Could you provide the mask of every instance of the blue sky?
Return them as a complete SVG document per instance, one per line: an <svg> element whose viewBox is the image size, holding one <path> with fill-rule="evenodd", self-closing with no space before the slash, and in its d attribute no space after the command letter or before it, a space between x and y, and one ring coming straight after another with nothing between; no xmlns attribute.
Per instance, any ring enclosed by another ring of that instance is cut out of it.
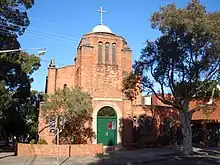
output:
<svg viewBox="0 0 220 165"><path fill-rule="evenodd" d="M35 0L36 2L33 8L28 11L31 23L23 36L19 37L19 39L22 48L46 48L47 50L46 54L42 58L41 67L37 72L33 74L34 81L31 88L41 91L44 91L45 87L45 79L47 74L47 70L50 59L54 58L57 67L61 67L64 65L72 64L76 54L76 49L79 41L83 34L90 32L95 25L99 24L100 20L100 15L97 11L101 5L106 12L103 16L103 23L109 27L110 27L113 32L124 37L133 51L133 60L138 58L146 40L153 40L158 37L160 33L157 31L152 29L149 20L153 12L159 11L159 6L175 2L178 7L184 7L190 0L113 0L47 0ZM220 0L200 0L206 6L208 11L220 10ZM37 52L28 52L32 54Z"/></svg>

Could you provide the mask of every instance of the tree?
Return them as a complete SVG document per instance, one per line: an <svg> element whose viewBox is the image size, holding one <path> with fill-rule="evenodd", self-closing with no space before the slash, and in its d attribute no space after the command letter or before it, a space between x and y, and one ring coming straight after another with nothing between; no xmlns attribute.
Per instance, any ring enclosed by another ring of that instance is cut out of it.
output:
<svg viewBox="0 0 220 165"><path fill-rule="evenodd" d="M22 134L26 134L26 124L23 113L27 114L30 111L24 112L24 111L23 106L28 104L31 98L31 83L33 82L33 78L31 78L32 73L36 71L39 67L40 63L40 59L34 55L30 55L25 52L21 52L15 59L8 58L7 53L1 56L3 60L6 59L3 65L10 64L10 70L7 70L3 79L0 80L0 124L3 126L4 138L7 142L9 135L14 135L18 136Z"/></svg>
<svg viewBox="0 0 220 165"><path fill-rule="evenodd" d="M67 87L62 90L61 89L57 90L54 94L48 95L46 95L44 104L42 106L42 114L48 123L51 118L58 116L62 117L65 121L64 124L64 128L63 128L61 133L60 134L61 143L68 144L75 143L79 144L86 143L87 140L91 139L93 135L92 130L91 128L86 125L91 123L92 104L90 96L88 93L84 92L79 88L67 88Z"/></svg>
<svg viewBox="0 0 220 165"><path fill-rule="evenodd" d="M34 2L34 0L20 0L16 1L12 0L1 0L0 5L0 50L16 49L20 48L20 45L18 41L18 36L23 34L25 30L28 26L30 22L27 15L27 9L29 9L33 6ZM4 79L7 75L7 72L11 70L14 63L19 57L19 53L17 52L12 52L8 53L0 53L0 66L1 64L0 71L0 80ZM7 58L4 57L7 55Z"/></svg>
<svg viewBox="0 0 220 165"><path fill-rule="evenodd" d="M39 68L40 64L40 59L34 55L29 55L25 52L11 52L7 53L0 53L0 117L1 119L0 124L4 125L5 129L4 129L6 141L8 137L9 132L16 134L20 134L24 129L24 122L21 117L21 107L26 104L31 95L30 92L31 83L33 82L33 78L31 78L31 74ZM0 50L17 49L21 47L18 41L18 36L23 34L25 30L28 26L30 22L27 15L27 10L31 8L34 4L34 0L20 0L16 1L12 0L1 0L0 5Z"/></svg>
<svg viewBox="0 0 220 165"><path fill-rule="evenodd" d="M197 0L192 0L187 6L179 10L174 3L161 8L158 12L153 13L151 20L152 28L160 31L162 35L154 41L146 41L146 47L142 50L140 59L134 62L134 72L128 77L126 82L131 82L131 86L135 86L135 81L141 81L141 86L144 91L152 92L160 100L165 104L172 106L179 111L179 114L183 136L183 148L184 154L188 154L192 153L192 138L191 121L193 113L200 110L213 110L215 107L214 100L220 96L217 86L220 80L220 12L207 12L204 6ZM190 109L190 103L198 101L197 107Z"/></svg>
<svg viewBox="0 0 220 165"><path fill-rule="evenodd" d="M27 9L30 9L34 4L34 0L1 0L0 3L0 50L11 49L19 48L21 46L20 45L17 39L18 35L22 35L29 24L30 22L27 15Z"/></svg>
<svg viewBox="0 0 220 165"><path fill-rule="evenodd" d="M42 92L39 92L35 90L32 90L29 98L25 103L21 105L20 109L20 113L21 117L24 122L25 126L25 135L27 135L29 136L29 140L33 139L37 139L38 131L38 123L39 109L40 105L39 105L42 100L43 94Z"/></svg>

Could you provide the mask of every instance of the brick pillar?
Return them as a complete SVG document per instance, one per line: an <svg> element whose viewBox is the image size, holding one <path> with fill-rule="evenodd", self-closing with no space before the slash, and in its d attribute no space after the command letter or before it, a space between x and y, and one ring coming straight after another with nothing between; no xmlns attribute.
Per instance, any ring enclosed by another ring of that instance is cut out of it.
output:
<svg viewBox="0 0 220 165"><path fill-rule="evenodd" d="M56 88L56 79L57 69L55 67L54 60L51 60L51 62L48 69L48 73L47 86L47 90L46 90L48 94L51 94L55 92Z"/></svg>

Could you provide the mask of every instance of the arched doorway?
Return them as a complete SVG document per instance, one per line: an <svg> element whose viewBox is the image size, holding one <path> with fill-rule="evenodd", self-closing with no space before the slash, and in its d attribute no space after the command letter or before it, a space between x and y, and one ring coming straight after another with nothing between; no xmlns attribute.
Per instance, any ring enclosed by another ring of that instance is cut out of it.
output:
<svg viewBox="0 0 220 165"><path fill-rule="evenodd" d="M109 146L116 145L117 143L117 116L116 112L113 108L109 106L105 106L98 111L97 116L97 143L101 143L105 146Z"/></svg>

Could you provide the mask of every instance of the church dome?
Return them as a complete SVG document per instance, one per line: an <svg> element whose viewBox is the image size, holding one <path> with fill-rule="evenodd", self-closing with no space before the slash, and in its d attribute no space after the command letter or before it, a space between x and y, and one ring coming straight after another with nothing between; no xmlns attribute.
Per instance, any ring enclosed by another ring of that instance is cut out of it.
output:
<svg viewBox="0 0 220 165"><path fill-rule="evenodd" d="M95 26L92 30L93 33L98 32L112 33L111 29L108 27L102 24L98 24L100 25Z"/></svg>

